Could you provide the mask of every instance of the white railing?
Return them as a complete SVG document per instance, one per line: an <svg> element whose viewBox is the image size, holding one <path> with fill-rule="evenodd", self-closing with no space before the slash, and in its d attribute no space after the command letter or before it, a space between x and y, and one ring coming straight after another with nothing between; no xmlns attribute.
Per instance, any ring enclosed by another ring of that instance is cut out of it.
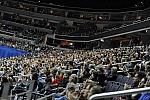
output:
<svg viewBox="0 0 150 100"><path fill-rule="evenodd" d="M130 95L136 93L136 94L141 93L145 92L143 93L150 92L150 87L147 87L145 88L132 89L121 91L110 92L98 94L93 95L88 99L91 100L98 100L104 98L108 98L120 96Z"/></svg>

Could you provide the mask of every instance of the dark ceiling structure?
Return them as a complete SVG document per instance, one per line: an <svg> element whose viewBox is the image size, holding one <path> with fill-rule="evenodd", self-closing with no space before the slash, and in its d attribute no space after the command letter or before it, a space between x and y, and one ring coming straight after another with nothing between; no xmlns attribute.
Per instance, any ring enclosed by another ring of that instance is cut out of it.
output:
<svg viewBox="0 0 150 100"><path fill-rule="evenodd" d="M150 6L150 0L31 0L29 1L34 1L42 3L51 3L57 5L71 7L84 8L99 9L122 9L133 8L137 8L137 9L142 7L144 8L145 6L145 8Z"/></svg>

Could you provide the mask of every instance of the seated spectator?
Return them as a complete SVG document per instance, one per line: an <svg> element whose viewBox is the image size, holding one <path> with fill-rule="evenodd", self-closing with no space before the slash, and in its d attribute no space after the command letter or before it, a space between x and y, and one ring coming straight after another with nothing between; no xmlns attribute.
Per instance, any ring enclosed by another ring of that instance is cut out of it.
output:
<svg viewBox="0 0 150 100"><path fill-rule="evenodd" d="M61 83L61 79L60 79L59 75L55 75L55 77L53 81L52 80L52 84L57 85L59 85Z"/></svg>
<svg viewBox="0 0 150 100"><path fill-rule="evenodd" d="M91 96L95 94L103 93L104 92L102 87L98 86L93 86L90 90L89 95L88 93L87 99Z"/></svg>
<svg viewBox="0 0 150 100"><path fill-rule="evenodd" d="M72 74L69 78L69 82L68 82L66 87L64 91L55 95L56 98L61 98L59 97L64 96L68 94L68 92L72 91L70 89L70 87L73 89L72 87L74 86L76 90L77 88L79 91L79 85L77 83L77 76L74 74Z"/></svg>
<svg viewBox="0 0 150 100"><path fill-rule="evenodd" d="M133 88L142 87L145 82L145 78L144 80L145 76L145 73L143 72L138 72L135 74L134 81ZM142 81L142 79L143 79L143 80Z"/></svg>
<svg viewBox="0 0 150 100"><path fill-rule="evenodd" d="M53 90L52 83L52 79L51 78L47 78L46 81L46 82L45 86L41 89L40 93L47 95L53 93L52 88Z"/></svg>
<svg viewBox="0 0 150 100"><path fill-rule="evenodd" d="M79 95L79 91L76 91L76 86L72 84L73 85L71 85L68 87L68 91L66 95L68 99L69 100L77 100Z"/></svg>
<svg viewBox="0 0 150 100"><path fill-rule="evenodd" d="M136 100L134 99L139 100L150 100L150 93L140 93L142 94L138 94L132 95L133 100ZM144 86L145 87L149 87L150 86L150 82L148 78Z"/></svg>

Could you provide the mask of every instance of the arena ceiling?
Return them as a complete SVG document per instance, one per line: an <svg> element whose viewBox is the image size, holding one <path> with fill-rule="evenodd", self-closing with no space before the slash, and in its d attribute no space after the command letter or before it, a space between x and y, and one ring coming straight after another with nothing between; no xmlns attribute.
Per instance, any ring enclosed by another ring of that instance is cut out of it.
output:
<svg viewBox="0 0 150 100"><path fill-rule="evenodd" d="M150 0L32 0L38 2L52 3L58 5L70 7L88 8L97 9L120 9L133 8L148 7L150 6Z"/></svg>

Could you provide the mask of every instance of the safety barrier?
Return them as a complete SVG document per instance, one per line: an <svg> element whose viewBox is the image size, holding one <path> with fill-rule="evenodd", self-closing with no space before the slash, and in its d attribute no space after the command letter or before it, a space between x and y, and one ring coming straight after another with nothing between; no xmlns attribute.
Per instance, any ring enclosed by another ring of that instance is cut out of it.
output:
<svg viewBox="0 0 150 100"><path fill-rule="evenodd" d="M88 99L91 100L97 100L105 98L108 98L120 96L130 95L135 93L136 94L141 93L145 92L143 93L150 92L150 87L147 87L145 88L131 89L122 91L110 92L98 94L93 95Z"/></svg>

